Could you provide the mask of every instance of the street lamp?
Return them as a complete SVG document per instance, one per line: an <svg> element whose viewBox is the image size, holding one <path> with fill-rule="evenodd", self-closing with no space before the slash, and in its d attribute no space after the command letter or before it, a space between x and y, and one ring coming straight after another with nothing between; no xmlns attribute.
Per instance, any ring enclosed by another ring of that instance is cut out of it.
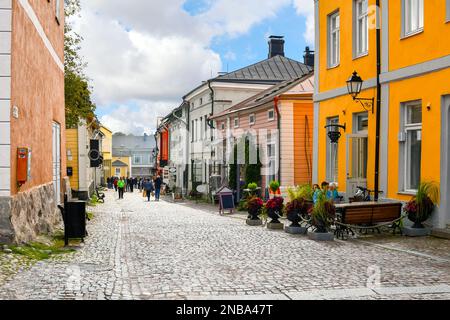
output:
<svg viewBox="0 0 450 320"><path fill-rule="evenodd" d="M335 130L331 130L328 132L328 136L330 139L332 144L337 144L342 134L341 133L339 130L339 129L343 129L345 133L346 128L346 124L342 125L336 124L331 124L326 126L325 125L325 129L331 128L335 128Z"/></svg>
<svg viewBox="0 0 450 320"><path fill-rule="evenodd" d="M364 81L362 79L355 70L352 75L347 82L347 88L349 95L351 95L354 101L358 101L363 107L366 111L370 110L371 108L372 114L374 111L374 98L358 98L359 94L361 93L362 87Z"/></svg>

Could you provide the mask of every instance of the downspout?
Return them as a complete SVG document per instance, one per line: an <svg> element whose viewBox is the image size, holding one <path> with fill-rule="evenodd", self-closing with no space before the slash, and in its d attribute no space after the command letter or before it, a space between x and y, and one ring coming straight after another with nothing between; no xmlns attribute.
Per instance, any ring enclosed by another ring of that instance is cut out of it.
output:
<svg viewBox="0 0 450 320"><path fill-rule="evenodd" d="M188 195L189 183L189 165L190 145L190 105L187 101L183 99L183 104L186 108L186 114L187 112L186 119L187 119L186 124L186 135L187 133L186 142L186 151L185 168L185 172L183 176L184 181L184 185L186 193L186 197Z"/></svg>
<svg viewBox="0 0 450 320"><path fill-rule="evenodd" d="M211 80L208 80L208 86L211 92L211 112L210 116L211 118L214 114L215 100L215 94L214 90L211 85ZM208 119L208 126L212 129L214 129L213 122L212 120ZM211 145L210 156L211 161L213 158L213 148ZM214 138L213 139L213 134L211 134L211 142L213 142ZM208 189L211 190L210 185L208 180ZM211 175L211 170L208 170L209 172L210 177ZM209 169L211 168L211 164L210 163L210 167Z"/></svg>
<svg viewBox="0 0 450 320"><path fill-rule="evenodd" d="M276 96L274 99L274 107L277 114L277 120L278 140L278 177L280 185L281 185L281 116L280 111L278 106L279 102L279 96Z"/></svg>
<svg viewBox="0 0 450 320"><path fill-rule="evenodd" d="M374 200L378 202L379 196L379 178L380 156L380 142L381 120L381 85L380 81L381 67L381 28L380 5L380 0L376 0L377 20L376 38L377 62L377 92L376 115L376 131L375 154L375 191Z"/></svg>

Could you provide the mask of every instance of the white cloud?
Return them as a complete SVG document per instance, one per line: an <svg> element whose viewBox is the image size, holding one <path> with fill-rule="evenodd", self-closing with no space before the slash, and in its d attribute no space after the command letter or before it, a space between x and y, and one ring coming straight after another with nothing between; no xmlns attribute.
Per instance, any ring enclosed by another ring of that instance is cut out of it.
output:
<svg viewBox="0 0 450 320"><path fill-rule="evenodd" d="M306 17L306 21L305 24L306 30L303 35L305 39L308 44L313 45L315 37L315 30L314 32L315 27L314 6L314 0L293 0L294 5L296 9L297 14Z"/></svg>
<svg viewBox="0 0 450 320"><path fill-rule="evenodd" d="M76 20L75 28L83 37L82 54L88 64L87 75L91 78L94 89L94 100L102 111L108 105L121 105L121 107L104 112L101 120L113 130L137 133L147 132L154 129L157 116L166 115L171 109L179 104L182 96L199 84L222 70L222 62L219 55L209 48L214 37L226 35L230 37L235 37L247 33L252 27L266 19L276 17L277 13L282 7L294 5L298 14L307 17L307 23L312 29L306 32L305 37L310 40L314 25L313 20L312 0L207 0L205 9L193 17L182 9L186 0L153 0L149 1L135 0L82 0L82 18ZM236 59L236 55L230 50L224 58L230 60Z"/></svg>

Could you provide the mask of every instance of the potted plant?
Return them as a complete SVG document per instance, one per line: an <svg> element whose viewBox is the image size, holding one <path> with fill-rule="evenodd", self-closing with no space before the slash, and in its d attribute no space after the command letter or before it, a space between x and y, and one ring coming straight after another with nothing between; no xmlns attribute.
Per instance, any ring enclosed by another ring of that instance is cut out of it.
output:
<svg viewBox="0 0 450 320"><path fill-rule="evenodd" d="M265 206L267 212L267 216L272 219L271 220L268 224L268 228L271 229L283 229L283 225L279 220L282 216L282 214L284 206L283 204L284 200L282 197L275 197L273 198L268 200Z"/></svg>
<svg viewBox="0 0 450 320"><path fill-rule="evenodd" d="M247 200L247 207L248 217L246 223L249 225L253 226L257 226L262 225L262 221L259 217L259 216L264 205L264 204L261 198L254 196Z"/></svg>
<svg viewBox="0 0 450 320"><path fill-rule="evenodd" d="M439 201L440 194L438 185L433 182L420 182L416 195L408 202L404 208L404 211L407 215L409 220L414 223L412 227L404 227L403 230L406 235L411 236L425 236L430 234L430 230L423 225L424 222L429 219Z"/></svg>
<svg viewBox="0 0 450 320"><path fill-rule="evenodd" d="M289 226L285 226L285 232L293 234L307 234L307 228L301 226L302 217L307 214L309 206L305 199L301 198L295 198L286 205L286 216L288 220L293 223Z"/></svg>
<svg viewBox="0 0 450 320"><path fill-rule="evenodd" d="M277 181L271 181L269 185L269 190L270 195L275 196L279 196L281 195L280 188L280 183Z"/></svg>
<svg viewBox="0 0 450 320"><path fill-rule="evenodd" d="M322 241L330 241L334 239L334 234L330 232L330 228L334 221L336 209L332 201L327 199L325 192L320 192L317 196L317 200L314 206L310 209L311 223L315 228L315 233L309 233L310 239Z"/></svg>

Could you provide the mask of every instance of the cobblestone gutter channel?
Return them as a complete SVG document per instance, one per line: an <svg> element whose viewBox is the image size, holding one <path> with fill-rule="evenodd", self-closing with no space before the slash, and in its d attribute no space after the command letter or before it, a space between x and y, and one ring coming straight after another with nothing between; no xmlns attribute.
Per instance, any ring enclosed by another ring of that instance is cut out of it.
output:
<svg viewBox="0 0 450 320"><path fill-rule="evenodd" d="M309 240L305 237L289 235L281 231L270 231L260 227L247 227L242 219L221 216L202 207L195 208L190 205L161 202L148 203L138 194L125 194L125 200L118 201L113 193L107 193L106 204L94 207L95 219L89 225L89 236L83 249L56 259L42 261L6 280L0 279L0 299L222 299L226 298L249 299L450 299L450 264L446 255L450 248L449 241L431 239L411 240L401 237L366 238L361 241L335 241L331 243L320 243Z"/></svg>

